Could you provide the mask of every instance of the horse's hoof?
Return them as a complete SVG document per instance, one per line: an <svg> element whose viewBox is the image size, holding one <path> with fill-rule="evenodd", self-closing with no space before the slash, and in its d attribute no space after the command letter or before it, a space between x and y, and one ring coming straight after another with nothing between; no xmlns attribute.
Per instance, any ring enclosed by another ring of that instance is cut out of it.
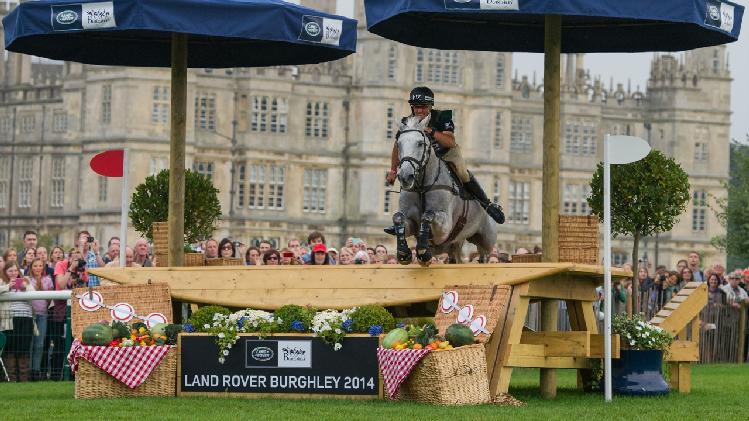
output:
<svg viewBox="0 0 749 421"><path fill-rule="evenodd" d="M427 251L422 254L417 253L417 257L420 263L431 263L432 256L431 252Z"/></svg>

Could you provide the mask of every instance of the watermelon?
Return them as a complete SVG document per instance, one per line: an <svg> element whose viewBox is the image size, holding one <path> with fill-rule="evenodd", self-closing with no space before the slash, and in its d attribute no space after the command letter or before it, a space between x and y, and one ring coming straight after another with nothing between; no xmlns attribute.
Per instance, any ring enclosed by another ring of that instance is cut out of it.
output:
<svg viewBox="0 0 749 421"><path fill-rule="evenodd" d="M153 326L150 330L152 334L155 334L162 335L166 336L165 330L168 325L169 324L163 323L158 323Z"/></svg>
<svg viewBox="0 0 749 421"><path fill-rule="evenodd" d="M112 328L108 326L97 323L87 326L82 333L82 342L84 345L107 346L113 339L112 333Z"/></svg>
<svg viewBox="0 0 749 421"><path fill-rule="evenodd" d="M404 329L400 328L397 328L390 331L385 337L382 342L382 345L384 348L391 349L398 343L406 343L409 338L408 332Z"/></svg>
<svg viewBox="0 0 749 421"><path fill-rule="evenodd" d="M445 335L445 339L454 347L456 347L474 344L474 337L473 333L469 327L461 324L456 323L449 326L446 331Z"/></svg>

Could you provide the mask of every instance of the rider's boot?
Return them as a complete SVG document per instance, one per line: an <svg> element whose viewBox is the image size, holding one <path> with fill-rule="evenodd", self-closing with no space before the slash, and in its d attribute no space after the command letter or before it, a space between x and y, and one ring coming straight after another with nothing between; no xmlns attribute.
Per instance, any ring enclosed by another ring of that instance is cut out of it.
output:
<svg viewBox="0 0 749 421"><path fill-rule="evenodd" d="M390 235L396 236L396 229L395 225L394 225L384 229L384 232Z"/></svg>
<svg viewBox="0 0 749 421"><path fill-rule="evenodd" d="M490 201L486 194L473 175L472 173L468 182L464 184L465 189L477 200L493 220L494 219L498 224L503 224L505 221L505 216L501 207L497 204Z"/></svg>
<svg viewBox="0 0 749 421"><path fill-rule="evenodd" d="M406 229L405 224L406 220L405 215L401 212L396 212L393 216L393 222L394 224L393 229L396 236L397 252L397 259L400 264L406 265L411 263L412 257L412 253L407 242L405 232Z"/></svg>

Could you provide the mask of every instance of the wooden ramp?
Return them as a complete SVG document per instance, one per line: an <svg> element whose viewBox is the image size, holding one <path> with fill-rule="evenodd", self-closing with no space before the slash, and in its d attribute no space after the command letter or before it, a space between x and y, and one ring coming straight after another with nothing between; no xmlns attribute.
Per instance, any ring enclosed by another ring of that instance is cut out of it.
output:
<svg viewBox="0 0 749 421"><path fill-rule="evenodd" d="M699 361L699 349L700 313L707 303L707 284L700 282L691 282L686 285L651 319L651 323L662 328L676 337L669 351L667 358L670 368L670 387L684 393L689 393L691 389L691 363Z"/></svg>

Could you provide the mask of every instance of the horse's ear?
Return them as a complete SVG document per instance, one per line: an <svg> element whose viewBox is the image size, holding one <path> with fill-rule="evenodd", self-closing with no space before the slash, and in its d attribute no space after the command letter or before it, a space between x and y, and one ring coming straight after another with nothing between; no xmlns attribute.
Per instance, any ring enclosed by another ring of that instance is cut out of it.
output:
<svg viewBox="0 0 749 421"><path fill-rule="evenodd" d="M421 129L428 127L431 119L431 113L429 113L426 117L419 122L419 125Z"/></svg>

